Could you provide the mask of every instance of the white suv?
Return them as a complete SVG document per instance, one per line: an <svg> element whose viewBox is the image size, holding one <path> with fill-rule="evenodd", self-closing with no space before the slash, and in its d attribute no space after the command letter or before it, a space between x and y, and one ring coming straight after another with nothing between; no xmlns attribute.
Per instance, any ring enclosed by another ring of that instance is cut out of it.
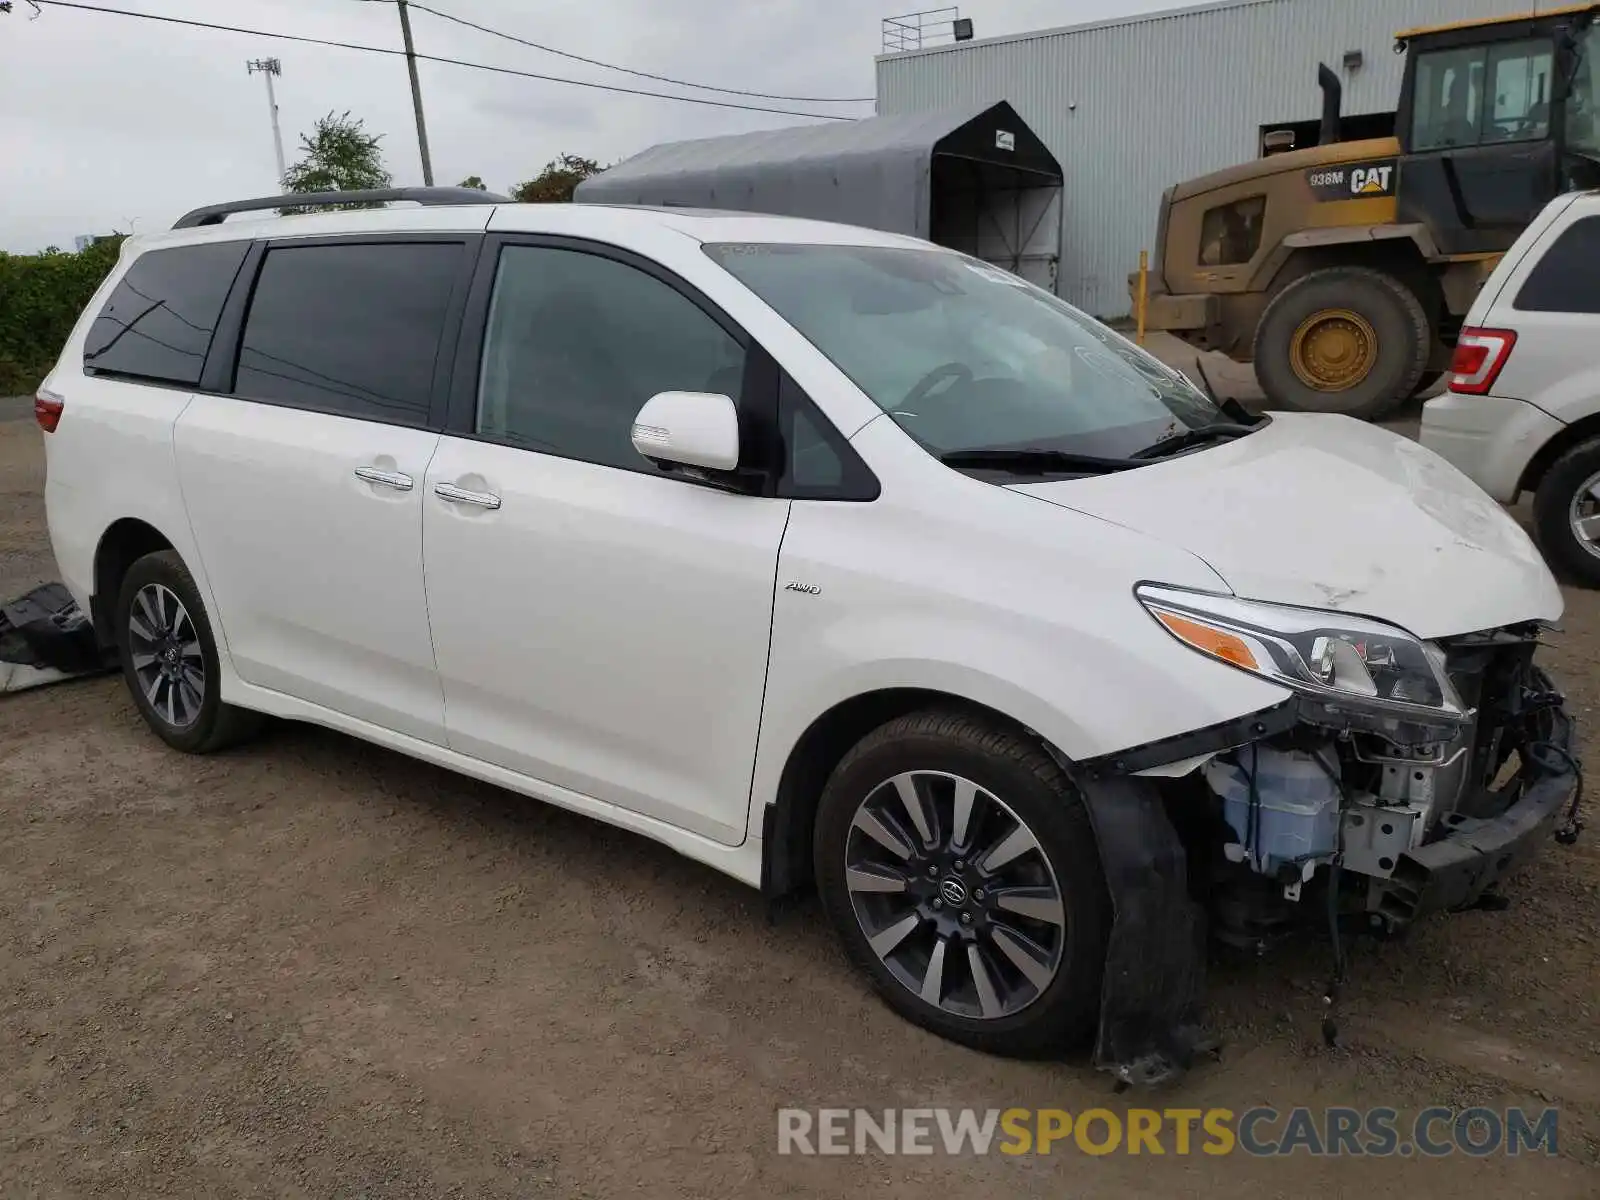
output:
<svg viewBox="0 0 1600 1200"><path fill-rule="evenodd" d="M1514 504L1521 492L1533 493L1536 537L1549 558L1581 582L1600 587L1600 193L1563 194L1548 205L1501 260L1471 308L1456 353L1449 392L1424 406L1421 440L1464 471L1497 500Z"/></svg>
<svg viewBox="0 0 1600 1200"><path fill-rule="evenodd" d="M987 263L913 239L789 218L603 206L464 204L462 194L421 189L370 195L424 206L223 222L284 198L197 210L170 233L131 239L40 392L50 531L64 580L120 655L133 700L156 734L183 751L210 752L252 730L262 714L319 723L628 828L780 897L814 882L847 950L896 1009L943 1035L1004 1054L1049 1053L1098 1033L1098 1061L1127 1079L1163 1078L1199 1048L1203 931L1251 945L1343 915L1381 927L1476 900L1556 827L1575 788L1562 700L1532 661L1541 628L1563 610L1558 588L1524 533L1462 475L1416 444L1348 418L1225 412L1168 368L1058 299ZM1514 751L1522 763L1510 785L1491 786Z"/></svg>

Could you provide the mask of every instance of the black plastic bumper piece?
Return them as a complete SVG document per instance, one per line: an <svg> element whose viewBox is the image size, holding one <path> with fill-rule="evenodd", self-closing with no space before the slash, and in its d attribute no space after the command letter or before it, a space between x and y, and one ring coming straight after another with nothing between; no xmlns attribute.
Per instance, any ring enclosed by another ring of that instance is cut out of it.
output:
<svg viewBox="0 0 1600 1200"><path fill-rule="evenodd" d="M75 673L98 671L108 666L107 657L98 645L92 627L63 584L53 583L44 585L0 606L0 661Z"/></svg>
<svg viewBox="0 0 1600 1200"><path fill-rule="evenodd" d="M1091 778L1106 778L1135 773L1187 759L1235 748L1293 729L1301 720L1297 700L1292 698L1277 705L1225 722L1165 738L1139 746L1086 760L1078 764L1078 773Z"/></svg>
<svg viewBox="0 0 1600 1200"><path fill-rule="evenodd" d="M1094 828L1114 913L1105 969L1094 1065L1112 1073L1121 1084L1153 1085L1166 1082L1184 1073L1200 1053L1216 1044L1201 1027L1205 966L1204 914L1188 893L1186 852L1165 811L1158 789L1147 779L1125 778L1079 779Z"/></svg>
<svg viewBox="0 0 1600 1200"><path fill-rule="evenodd" d="M1571 722L1560 712L1547 747L1559 747L1560 753L1546 753L1526 762L1517 800L1500 816L1485 820L1462 819L1442 838L1402 854L1391 877L1379 884L1376 911L1401 924L1426 914L1472 907L1498 882L1513 872L1551 840L1554 828L1571 802L1579 780L1571 754Z"/></svg>

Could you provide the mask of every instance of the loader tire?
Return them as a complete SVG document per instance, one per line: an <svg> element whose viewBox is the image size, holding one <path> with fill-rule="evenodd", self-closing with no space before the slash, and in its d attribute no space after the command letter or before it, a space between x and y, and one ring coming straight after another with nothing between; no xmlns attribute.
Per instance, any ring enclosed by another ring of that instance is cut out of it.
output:
<svg viewBox="0 0 1600 1200"><path fill-rule="evenodd" d="M1414 395L1426 369L1433 340L1427 316L1415 293L1393 276L1369 268L1343 267L1315 271L1291 283L1270 302L1258 326L1254 347L1256 372L1269 406L1308 412L1333 413L1369 420L1378 419Z"/></svg>

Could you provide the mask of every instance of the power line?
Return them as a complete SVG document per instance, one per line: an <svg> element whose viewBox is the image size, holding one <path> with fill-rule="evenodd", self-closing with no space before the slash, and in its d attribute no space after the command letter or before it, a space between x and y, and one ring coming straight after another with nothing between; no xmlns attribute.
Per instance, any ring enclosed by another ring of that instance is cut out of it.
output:
<svg viewBox="0 0 1600 1200"><path fill-rule="evenodd" d="M646 79L725 94L782 101L813 103L871 103L876 97L827 97L774 94L713 86L632 69L596 59L590 58L495 29L446 13L414 0L408 0L411 8L429 13L434 16L511 42L586 64Z"/></svg>
<svg viewBox="0 0 1600 1200"><path fill-rule="evenodd" d="M417 53L416 58L443 64L601 91L715 107L802 117L821 120L855 120L845 116L739 103L705 97L686 96L561 77L440 56ZM349 42L241 27L80 3L70 0L36 0L40 5L128 17L198 28L404 58L404 51Z"/></svg>

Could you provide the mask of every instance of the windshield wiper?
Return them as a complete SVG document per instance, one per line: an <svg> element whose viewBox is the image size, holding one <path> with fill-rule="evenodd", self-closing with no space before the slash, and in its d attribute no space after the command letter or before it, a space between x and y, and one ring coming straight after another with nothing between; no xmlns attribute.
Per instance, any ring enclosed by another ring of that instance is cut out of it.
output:
<svg viewBox="0 0 1600 1200"><path fill-rule="evenodd" d="M1255 432L1258 427L1235 423L1216 423L1203 427L1185 430L1162 439L1134 453L1131 457L1136 460L1147 460L1171 455L1190 448L1215 441L1230 440Z"/></svg>
<svg viewBox="0 0 1600 1200"><path fill-rule="evenodd" d="M1133 459L1104 457L1047 448L1024 448L973 449L948 452L939 457L942 463L953 468L993 469L1028 474L1043 474L1059 472L1106 473L1136 468L1144 464Z"/></svg>

